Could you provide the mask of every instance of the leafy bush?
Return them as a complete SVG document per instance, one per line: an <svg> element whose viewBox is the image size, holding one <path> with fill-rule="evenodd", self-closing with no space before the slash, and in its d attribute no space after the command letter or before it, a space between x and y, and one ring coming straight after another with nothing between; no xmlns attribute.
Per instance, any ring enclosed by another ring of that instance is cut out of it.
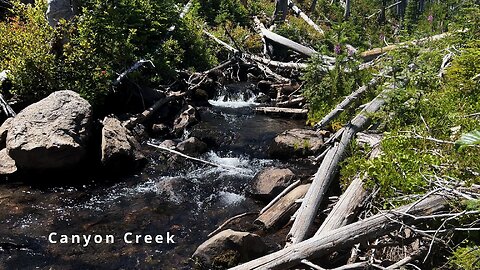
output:
<svg viewBox="0 0 480 270"><path fill-rule="evenodd" d="M14 83L14 92L22 96L27 96L30 100L34 100L44 96L57 87L57 68L55 64L55 56L50 53L51 49L51 41L54 36L54 31L48 24L44 17L46 6L40 3L34 6L25 6L18 3L20 2L14 2L17 16L9 18L5 21L0 22L0 47L2 51L0 55L0 70L10 70Z"/></svg>
<svg viewBox="0 0 480 270"><path fill-rule="evenodd" d="M197 2L198 10L199 14L207 21L207 23L213 26L218 25L226 21L234 22L244 26L248 25L249 18L247 9L243 6L239 0L202 0Z"/></svg>
<svg viewBox="0 0 480 270"><path fill-rule="evenodd" d="M337 58L335 67L331 70L324 70L326 69L321 58L316 56L312 57L312 60L304 77L305 81L303 94L310 104L310 106L308 122L313 124L317 122L331 110L339 102L347 95L355 90L366 81L366 72L358 70L357 62L347 58L345 53ZM349 69L349 73L344 71Z"/></svg>
<svg viewBox="0 0 480 270"><path fill-rule="evenodd" d="M453 256L449 264L455 269L468 270L474 270L480 267L480 246L469 246L467 247L462 247L458 248L454 251Z"/></svg>
<svg viewBox="0 0 480 270"><path fill-rule="evenodd" d="M49 26L45 18L46 1L39 0L36 4L27 6L17 3L14 10L15 16L6 22L0 22L1 46L5 52L0 56L0 69L11 69L14 86L13 91L24 99L33 101L43 97L53 91L61 89L71 89L77 91L95 105L101 105L105 96L111 89L114 78L138 60L143 59L152 60L155 67L147 78L134 74L128 78L140 84L157 84L173 77L176 69L186 68L207 69L216 61L207 47L196 24L197 20L188 16L183 21L179 17L173 0L162 1L150 0L118 0L114 5L98 0L82 1L81 13L69 22L62 21L54 30ZM167 30L173 25L177 26L174 31Z"/></svg>

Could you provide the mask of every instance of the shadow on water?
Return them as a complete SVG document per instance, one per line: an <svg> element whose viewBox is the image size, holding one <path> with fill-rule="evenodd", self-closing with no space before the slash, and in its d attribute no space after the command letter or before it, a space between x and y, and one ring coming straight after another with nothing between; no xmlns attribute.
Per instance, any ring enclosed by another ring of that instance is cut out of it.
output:
<svg viewBox="0 0 480 270"><path fill-rule="evenodd" d="M252 94L248 93L237 97L220 96L211 102L212 107L200 109L202 121L193 131L204 135L206 140L211 139L210 151L200 157L212 162L233 166L239 169L225 169L193 163L144 146L149 163L140 173L123 177L113 177L89 178L80 184L70 184L73 177L66 174L60 177L61 185L49 186L30 184L8 181L0 185L0 269L150 269L192 269L188 260L198 245L205 241L208 234L229 217L240 213L260 210L261 206L246 195L252 177L263 168L270 166L286 166L279 161L268 159L267 148L276 134L290 128L301 127L303 122L295 120L275 119L253 113L251 108L254 104ZM124 236L127 232L142 235L164 235L168 232L174 235L175 244L140 243L136 244L125 243ZM95 244L92 239L88 245L82 240L80 244L49 243L49 234L53 232L57 233L53 240L60 241L60 235L103 235L102 243ZM113 235L115 243L105 244L105 235ZM48 179L37 178L36 182L47 182Z"/></svg>

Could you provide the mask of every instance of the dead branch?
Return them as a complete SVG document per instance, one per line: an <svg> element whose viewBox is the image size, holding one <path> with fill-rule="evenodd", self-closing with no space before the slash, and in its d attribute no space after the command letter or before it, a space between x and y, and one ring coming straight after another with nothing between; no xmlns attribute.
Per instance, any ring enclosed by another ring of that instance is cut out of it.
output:
<svg viewBox="0 0 480 270"><path fill-rule="evenodd" d="M0 94L0 108L4 113L7 118L10 117L15 117L16 115L15 111L14 111L8 103L9 102L6 102L2 94Z"/></svg>
<svg viewBox="0 0 480 270"><path fill-rule="evenodd" d="M308 110L306 109L297 109L289 108L269 107L256 107L254 110L257 112L262 112L266 114L276 114L289 115L301 117L306 117Z"/></svg>
<svg viewBox="0 0 480 270"><path fill-rule="evenodd" d="M313 27L316 31L323 35L324 35L324 31L316 24L299 8L295 5L292 0L288 0L288 6L299 16L309 25Z"/></svg>
<svg viewBox="0 0 480 270"><path fill-rule="evenodd" d="M216 229L209 234L208 235L207 237L209 238L221 231L230 223L235 220L246 216L259 214L256 212L246 212L232 217L228 219L223 223Z"/></svg>
<svg viewBox="0 0 480 270"><path fill-rule="evenodd" d="M149 64L153 67L155 67L152 61L150 60L144 60L142 59L133 64L133 65L119 75L116 79L112 84L114 86L115 86L119 85L126 76L131 73L144 66L144 65L148 63Z"/></svg>
<svg viewBox="0 0 480 270"><path fill-rule="evenodd" d="M293 245L281 250L254 260L233 268L233 270L254 269L287 269L298 264L304 259L311 260L352 245L370 239L374 239L386 234L399 228L401 225L397 222L400 218L392 212L386 211L368 218L334 230L327 234L323 234ZM444 209L447 205L447 201L442 196L433 196L417 203L413 207L404 206L395 210L405 212L405 210L410 208L410 214L431 214ZM411 223L412 220L405 219L404 223Z"/></svg>
<svg viewBox="0 0 480 270"><path fill-rule="evenodd" d="M263 208L261 210L259 213L261 215L278 201L289 192L295 188L299 185L301 181L299 180L298 180L291 184L287 187L279 194L272 200Z"/></svg>
<svg viewBox="0 0 480 270"><path fill-rule="evenodd" d="M183 157L187 159L205 164L216 167L221 167L229 169L240 170L242 170L240 168L233 166L222 164L215 163L207 161L193 157L187 155L178 151L161 146L153 144L149 142L147 142L147 145L151 146L158 149L172 153Z"/></svg>
<svg viewBox="0 0 480 270"><path fill-rule="evenodd" d="M142 123L149 119L154 113L164 105L169 102L178 99L182 98L185 94L186 93L179 93L181 94L172 95L162 99L158 101L149 108L144 111L136 116L131 118L123 123L124 126L129 129L134 127L138 124Z"/></svg>

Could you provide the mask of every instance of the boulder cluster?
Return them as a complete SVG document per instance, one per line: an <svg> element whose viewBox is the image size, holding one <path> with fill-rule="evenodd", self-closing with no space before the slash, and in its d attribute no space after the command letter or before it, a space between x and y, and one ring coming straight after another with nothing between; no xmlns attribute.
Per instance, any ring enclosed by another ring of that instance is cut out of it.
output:
<svg viewBox="0 0 480 270"><path fill-rule="evenodd" d="M14 117L6 120L0 127L0 175L9 175L19 171L27 171L40 172L81 168L84 164L92 164L100 155L100 163L105 167L124 170L137 166L144 158L140 151L140 145L119 120L112 116L104 119L100 138L95 138L93 127L92 106L76 92L68 90L54 92L42 100L27 107ZM102 142L96 145L98 141Z"/></svg>

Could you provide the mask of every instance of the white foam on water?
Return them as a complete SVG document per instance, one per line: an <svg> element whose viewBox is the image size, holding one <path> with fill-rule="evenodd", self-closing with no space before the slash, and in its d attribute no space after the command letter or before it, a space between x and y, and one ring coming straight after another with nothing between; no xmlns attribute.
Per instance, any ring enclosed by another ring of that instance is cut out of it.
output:
<svg viewBox="0 0 480 270"><path fill-rule="evenodd" d="M257 96L253 96L249 99L245 101L242 97L239 97L232 99L225 100L226 98L223 94L216 99L214 100L209 100L209 103L214 106L218 107L235 108L249 107L252 106L257 105L259 104L254 102L256 97Z"/></svg>
<svg viewBox="0 0 480 270"><path fill-rule="evenodd" d="M240 203L246 199L245 196L230 192L224 191L220 191L218 194L220 202L225 205L235 205Z"/></svg>

